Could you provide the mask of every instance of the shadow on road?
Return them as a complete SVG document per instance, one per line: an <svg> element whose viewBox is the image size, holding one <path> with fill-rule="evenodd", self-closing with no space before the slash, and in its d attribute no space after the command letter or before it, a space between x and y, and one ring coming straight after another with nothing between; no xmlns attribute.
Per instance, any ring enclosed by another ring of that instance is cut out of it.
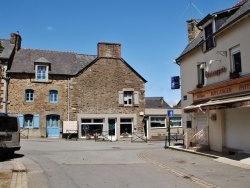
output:
<svg viewBox="0 0 250 188"><path fill-rule="evenodd" d="M9 154L2 154L4 153L0 154L0 162L9 161L12 159L19 158L21 158L25 155L21 154L16 154L16 153L11 155Z"/></svg>

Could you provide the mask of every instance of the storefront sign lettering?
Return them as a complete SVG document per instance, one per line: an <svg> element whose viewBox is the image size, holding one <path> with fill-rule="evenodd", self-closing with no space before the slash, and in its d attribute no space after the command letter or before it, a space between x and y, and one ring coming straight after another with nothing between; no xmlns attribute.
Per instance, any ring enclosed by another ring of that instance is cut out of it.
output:
<svg viewBox="0 0 250 188"><path fill-rule="evenodd" d="M230 88L222 88L224 89L220 89L212 91L211 90L211 95L212 97L215 96L221 95L228 94L232 92L232 89Z"/></svg>
<svg viewBox="0 0 250 188"><path fill-rule="evenodd" d="M214 71L206 71L205 74L206 79L207 78L215 76L220 76L220 74L226 72L226 68L224 67L223 67L219 69Z"/></svg>
<svg viewBox="0 0 250 188"><path fill-rule="evenodd" d="M243 92L250 91L250 81L246 81L248 82L240 83L236 83L232 85L228 86L226 86L216 89L212 89L200 92L194 93L193 96L194 101L199 100L208 99L212 97L216 97L223 96L227 95L240 93Z"/></svg>
<svg viewBox="0 0 250 188"><path fill-rule="evenodd" d="M245 83L247 84L240 84L239 87L239 91L241 91L250 90L250 83Z"/></svg>

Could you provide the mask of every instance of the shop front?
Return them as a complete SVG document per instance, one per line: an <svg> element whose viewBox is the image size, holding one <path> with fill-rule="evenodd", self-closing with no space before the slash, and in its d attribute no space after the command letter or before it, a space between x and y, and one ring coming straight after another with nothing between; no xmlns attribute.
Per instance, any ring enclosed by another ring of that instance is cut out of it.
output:
<svg viewBox="0 0 250 188"><path fill-rule="evenodd" d="M246 152L250 152L250 140L248 134L250 131L250 124L249 126L250 118L250 78L240 78L236 80L231 80L225 83L219 84L215 86L208 86L203 88L199 90L197 89L190 92L193 96L194 103L184 108L184 112L188 114L193 117L191 124L195 126L191 127L197 129L195 134L202 135L197 133L204 131L207 126L207 136L206 140L211 150L223 152L223 151L228 152L232 151L236 152L241 151ZM190 137L186 144L190 144L189 143Z"/></svg>

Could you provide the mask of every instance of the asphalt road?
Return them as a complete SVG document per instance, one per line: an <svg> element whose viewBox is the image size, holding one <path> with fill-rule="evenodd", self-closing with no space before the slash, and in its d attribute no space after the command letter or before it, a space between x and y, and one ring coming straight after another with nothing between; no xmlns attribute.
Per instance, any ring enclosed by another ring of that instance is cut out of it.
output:
<svg viewBox="0 0 250 188"><path fill-rule="evenodd" d="M132 143L128 141L110 142L96 142L92 140L69 141L57 139L53 140L44 139L36 140L21 140L22 149L16 154L20 157L19 160L26 166L28 178L28 187L33 188L72 187L70 188L87 187L118 188L122 187L137 188L144 187L142 188L181 187L189 188L202 187L250 187L250 170L240 168L217 162L213 158L169 149L164 149L164 142Z"/></svg>

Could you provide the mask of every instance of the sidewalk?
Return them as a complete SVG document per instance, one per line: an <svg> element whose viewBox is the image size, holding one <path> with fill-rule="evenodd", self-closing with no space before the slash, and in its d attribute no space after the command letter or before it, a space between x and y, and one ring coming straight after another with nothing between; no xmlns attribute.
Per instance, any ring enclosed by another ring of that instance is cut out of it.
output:
<svg viewBox="0 0 250 188"><path fill-rule="evenodd" d="M27 174L26 169L22 162L17 159L13 159L11 160L2 161L1 159L0 166L0 187L9 188L27 188Z"/></svg>
<svg viewBox="0 0 250 188"><path fill-rule="evenodd" d="M197 152L192 150L186 149L182 146L169 146L170 149L192 153L200 155L202 155L214 158L215 160L215 161L223 163L230 165L235 166L246 169L250 169L250 154L243 153L235 154L232 155L226 154L219 152L211 151L207 151Z"/></svg>

